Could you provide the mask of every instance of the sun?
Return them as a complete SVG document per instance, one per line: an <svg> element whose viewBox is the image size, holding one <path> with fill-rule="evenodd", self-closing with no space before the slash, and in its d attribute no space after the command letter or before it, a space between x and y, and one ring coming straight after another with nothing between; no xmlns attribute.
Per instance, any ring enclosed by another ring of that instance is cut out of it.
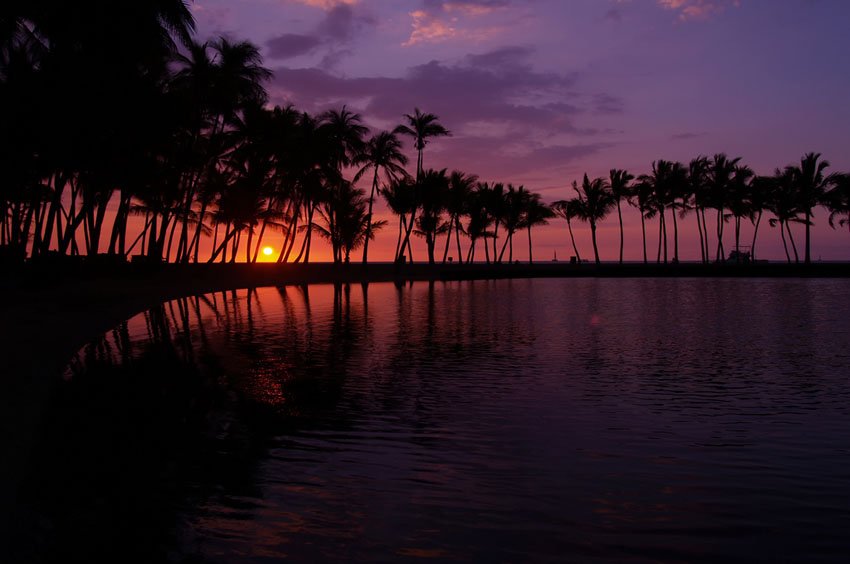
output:
<svg viewBox="0 0 850 564"><path fill-rule="evenodd" d="M263 254L267 256L271 256L273 253L273 248L269 246L267 246L262 249Z"/></svg>

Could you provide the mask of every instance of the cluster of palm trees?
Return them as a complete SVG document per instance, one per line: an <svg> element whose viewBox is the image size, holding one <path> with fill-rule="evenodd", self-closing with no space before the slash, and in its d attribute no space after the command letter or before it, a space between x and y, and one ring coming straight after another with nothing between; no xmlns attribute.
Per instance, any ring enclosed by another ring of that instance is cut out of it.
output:
<svg viewBox="0 0 850 564"><path fill-rule="evenodd" d="M584 179L572 185L577 196L548 205L526 187L480 181L474 174L424 168L424 150L431 140L451 134L434 115L414 109L395 130L371 134L359 115L344 107L314 116L290 106L269 107L264 82L271 77L254 45L222 38L203 43L193 40L193 19L183 0L152 0L107 13L100 5L38 1L0 7L0 259L76 255L140 256L155 262L256 261L271 231L281 240L277 262L309 262L314 235L329 242L334 262L349 262L352 251L362 248L362 261L368 261L369 243L387 222L375 219L375 202L380 196L398 219L395 261L414 260L412 236L423 237L429 261L473 262L481 245L487 262L514 261L514 234L527 231L529 261L532 256L531 229L558 215L566 219L576 257L581 259L572 229L574 220L590 225L595 261L599 262L596 227L616 208L620 224L620 262L623 258L622 206L631 204L639 210L643 228L643 256L647 262L646 221L658 218L658 262L669 260L667 219L672 219L672 260L679 260L678 225L691 212L697 221L702 261L724 258L724 228L734 221L736 250L740 248L741 221L753 221L752 254L764 211L771 213L770 224L779 226L788 259L799 256L789 223L806 225L805 260L809 261L813 208L822 205L830 209L830 225L850 225L850 199L847 174L826 175L827 163L814 153L769 177L758 177L738 159L700 157L687 164L657 160L648 174L637 177L617 169L607 178ZM411 138L416 155L415 172L409 174L402 139ZM715 210L710 231L705 212Z"/></svg>
<svg viewBox="0 0 850 564"><path fill-rule="evenodd" d="M702 263L727 260L723 236L730 221L734 228L734 257L738 260L754 260L759 229L765 211L772 215L768 224L779 227L787 262L801 262L790 223L805 225L804 263L811 263L811 230L814 208L823 205L830 213L829 222L833 229L837 225L850 227L850 175L841 173L825 174L829 164L816 153L808 153L802 157L799 165L789 165L769 176L758 176L738 158L731 159L721 153L709 158L700 156L687 163L659 160L652 163L651 172L637 177L623 170L612 169L608 178L589 179L586 174L580 184L573 182L575 198L554 202L553 208L559 216L566 219L575 254L581 260L572 230L572 220L586 222L590 226L595 262L600 263L596 235L597 225L616 208L618 214L620 233L619 262L623 262L624 235L621 205L627 203L637 208L641 216L643 263L648 263L646 220L658 219L658 243L656 261L666 263L671 259L667 218L672 221L672 262L679 261L679 223L692 213L697 225ZM741 250L741 221L750 221L753 227L753 236L747 252ZM706 210L713 210L714 214L707 222ZM710 244L713 237L717 245Z"/></svg>

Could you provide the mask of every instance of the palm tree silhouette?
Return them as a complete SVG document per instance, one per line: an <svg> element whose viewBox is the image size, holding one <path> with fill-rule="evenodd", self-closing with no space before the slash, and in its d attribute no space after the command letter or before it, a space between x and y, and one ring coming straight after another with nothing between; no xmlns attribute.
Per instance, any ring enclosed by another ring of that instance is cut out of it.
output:
<svg viewBox="0 0 850 564"><path fill-rule="evenodd" d="M490 195L489 194L490 186L486 183L478 182L469 197L466 209L466 214L469 218L466 229L466 232L470 239L470 247L467 256L466 262L471 264L474 260L476 245L479 238L485 238L484 247L487 252L487 261L489 264L489 253L486 238L492 234L487 230L493 221L486 206Z"/></svg>
<svg viewBox="0 0 850 564"><path fill-rule="evenodd" d="M438 116L428 113L423 113L416 107L414 113L403 115L408 122L396 127L393 133L408 135L414 138L414 146L417 152L416 184L419 185L423 170L423 161L424 149L431 137L451 136L450 131L440 124ZM400 251L403 255L405 245L409 242L410 235L414 225L416 208L412 209L410 219ZM401 260L401 254L396 257L396 261Z"/></svg>
<svg viewBox="0 0 850 564"><path fill-rule="evenodd" d="M434 254L437 236L444 228L440 221L442 213L445 208L446 194L449 188L449 180L446 174L446 168L439 171L431 169L422 172L417 189L417 202L422 211L416 222L418 229L416 234L425 237L429 264L435 264Z"/></svg>
<svg viewBox="0 0 850 564"><path fill-rule="evenodd" d="M781 237L786 256L787 262L791 264L791 258L788 249L788 240L790 240L795 257L794 262L800 262L795 242L789 224L803 222L800 218L799 201L797 189L798 184L793 167L787 167L783 170L776 169L772 183L772 191L770 199L769 208L774 217L769 220L771 227L779 225ZM786 232L789 237L786 241Z"/></svg>
<svg viewBox="0 0 850 564"><path fill-rule="evenodd" d="M572 227L572 220L579 217L579 208L581 204L577 197L567 200L560 200L553 203L552 208L554 213L558 216L563 218L567 221L568 231L577 262L581 264L581 257L577 247Z"/></svg>
<svg viewBox="0 0 850 564"><path fill-rule="evenodd" d="M600 262L597 241L597 224L604 219L615 205L614 198L606 179L600 177L592 180L585 174L580 186L574 181L572 186L578 197L575 209L577 218L582 221L588 222L590 226L595 261L598 266Z"/></svg>
<svg viewBox="0 0 850 564"><path fill-rule="evenodd" d="M630 183L635 177L626 171L618 169L611 169L609 175L609 183L612 195L615 201L617 210L620 233L619 264L623 265L624 239L624 233L621 206L621 201L629 197L631 188Z"/></svg>
<svg viewBox="0 0 850 564"><path fill-rule="evenodd" d="M718 241L716 256L716 261L719 262L725 259L725 252L723 242L724 225L728 217L724 214L735 169L741 159L739 157L731 160L723 153L715 154L709 164L707 175L707 197L711 206L717 210L716 230Z"/></svg>
<svg viewBox="0 0 850 564"><path fill-rule="evenodd" d="M447 236L442 262L446 263L447 259L453 230L454 230L457 249L458 263L462 262L463 258L461 250L460 236L461 232L461 216L467 212L470 197L474 187L478 180L477 176L464 173L455 169L448 177L448 189L445 195L445 209L449 216L446 232Z"/></svg>
<svg viewBox="0 0 850 564"><path fill-rule="evenodd" d="M825 200L827 206L830 212L829 221L830 226L834 229L836 224L835 220L841 216L845 216L837 221L838 226L846 226L850 229L850 174L832 174L832 188L827 192Z"/></svg>
<svg viewBox="0 0 850 564"><path fill-rule="evenodd" d="M502 223L507 234L499 256L498 262L502 262L506 248L509 248L509 263L513 263L513 237L516 231L523 227L523 217L527 207L527 202L530 195L528 191L523 186L515 187L509 183L505 198L504 213L502 217Z"/></svg>
<svg viewBox="0 0 850 564"><path fill-rule="evenodd" d="M804 215L805 235L805 247L804 260L805 264L811 264L810 231L812 223L813 209L825 201L825 196L830 184L831 179L823 173L831 165L827 160L820 160L821 153L808 153L801 158L799 167L795 166L790 168L793 173L799 202L799 208Z"/></svg>
<svg viewBox="0 0 850 564"><path fill-rule="evenodd" d="M401 151L402 144L395 133L382 132L373 137L368 141L364 150L355 160L363 166L357 172L354 178L355 182L371 169L373 170L372 186L369 198L367 217L367 232L363 244L363 264L368 262L368 245L371 238L371 227L374 197L379 183L379 174L382 168L389 184L395 179L408 176L404 167L409 160Z"/></svg>
<svg viewBox="0 0 850 564"><path fill-rule="evenodd" d="M549 206L542 202L541 196L536 193L529 193L524 202L524 207L520 223L520 227L524 227L527 229L529 260L529 264L533 264L532 228L535 226L548 224L548 220L556 215Z"/></svg>

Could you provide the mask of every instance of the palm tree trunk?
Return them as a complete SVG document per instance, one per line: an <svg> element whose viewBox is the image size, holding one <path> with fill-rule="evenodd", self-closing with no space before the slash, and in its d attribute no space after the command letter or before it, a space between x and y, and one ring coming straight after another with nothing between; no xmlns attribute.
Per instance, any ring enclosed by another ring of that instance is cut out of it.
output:
<svg viewBox="0 0 850 564"><path fill-rule="evenodd" d="M673 219L674 233L674 252L673 259L675 263L679 263L679 257L678 234L678 227L675 207L674 209L671 209L671 214Z"/></svg>
<svg viewBox="0 0 850 564"><path fill-rule="evenodd" d="M644 211L640 210L641 219L642 235L643 259L644 265L648 264L647 248L646 237L646 229Z"/></svg>
<svg viewBox="0 0 850 564"><path fill-rule="evenodd" d="M700 219L699 208L696 211L696 217L698 226L699 240L701 255L701 263L706 264L706 258L704 244L704 238L703 234L702 225Z"/></svg>
<svg viewBox="0 0 850 564"><path fill-rule="evenodd" d="M372 187L369 199L366 233L363 250L362 263L367 265L368 259L368 247L371 236L373 207L374 197L377 188L378 180L378 175L379 169L377 165L375 165Z"/></svg>
<svg viewBox="0 0 850 564"><path fill-rule="evenodd" d="M811 264L810 245L810 238L811 216L811 209L807 209L805 216L806 221L805 226L805 264Z"/></svg>
<svg viewBox="0 0 850 564"><path fill-rule="evenodd" d="M497 262L501 263L503 259L503 256L510 240L510 232L509 232L504 242L498 257L498 261Z"/></svg>
<svg viewBox="0 0 850 564"><path fill-rule="evenodd" d="M399 215L399 226L398 233L397 244L394 257L399 257L399 251L401 247L402 238L403 234L403 224L405 224L404 227L406 227L406 221L405 214L403 213Z"/></svg>
<svg viewBox="0 0 850 564"><path fill-rule="evenodd" d="M659 264L661 263L661 257L663 237L663 215L659 219L659 223L658 246L656 263Z"/></svg>
<svg viewBox="0 0 850 564"><path fill-rule="evenodd" d="M782 240L787 261L790 265L791 259L789 252L785 235L785 222L780 220L780 232Z"/></svg>
<svg viewBox="0 0 850 564"><path fill-rule="evenodd" d="M530 224L527 228L528 232L528 240L529 260L529 264L533 264L532 243L531 225ZM621 255L621 263L622 261L622 253Z"/></svg>
<svg viewBox="0 0 850 564"><path fill-rule="evenodd" d="M458 263L462 263L462 254L460 238L461 233L460 228L460 216L458 216L455 222L455 239L457 248L458 256Z"/></svg>
<svg viewBox="0 0 850 564"><path fill-rule="evenodd" d="M723 208L719 207L717 214L717 228L718 240L717 255L716 259L719 263L725 259L725 250L723 244L723 233L724 229Z"/></svg>
<svg viewBox="0 0 850 564"><path fill-rule="evenodd" d="M668 241L666 225L666 215L662 208L661 215L661 222L663 235L664 247L663 246L664 252L664 264L668 264Z"/></svg>
<svg viewBox="0 0 850 564"><path fill-rule="evenodd" d="M618 197L616 201L617 205L618 218L619 222L620 236L619 261L620 266L623 264L624 242L624 233L622 216L620 198Z"/></svg>
<svg viewBox="0 0 850 564"><path fill-rule="evenodd" d="M236 235L237 229L229 230L229 222L227 226L226 224L225 236L224 238L217 248L215 248L212 255L208 261L208 263L213 263L217 257L223 253L226 260L227 246L232 238Z"/></svg>
<svg viewBox="0 0 850 564"><path fill-rule="evenodd" d="M700 211L701 218L702 222L702 228L705 240L705 255L706 263L710 262L710 250L709 233L705 216L705 208L703 207Z"/></svg>
<svg viewBox="0 0 850 564"><path fill-rule="evenodd" d="M751 248L751 261L755 264L756 256L755 250L756 248L756 243L760 222L762 218L763 211L759 210L758 214L757 219L754 225L754 231L752 243Z"/></svg>
<svg viewBox="0 0 850 564"><path fill-rule="evenodd" d="M454 221L455 219L453 215L450 218L449 226L448 226L446 242L443 255L442 262L444 264L446 263L448 256L448 251L449 251L452 232Z"/></svg>
<svg viewBox="0 0 850 564"><path fill-rule="evenodd" d="M486 262L489 266L490 262L490 252L489 250L490 246L485 237L483 244L485 251L485 256Z"/></svg>
<svg viewBox="0 0 850 564"><path fill-rule="evenodd" d="M575 254L577 263L580 264L581 260L580 254L578 250L573 231L571 227L571 222L568 217L567 221L569 234L571 241Z"/></svg>
<svg viewBox="0 0 850 564"><path fill-rule="evenodd" d="M595 221L591 221L590 223L592 238L593 248L594 252L595 262L598 266L600 263L596 235L596 225Z"/></svg>
<svg viewBox="0 0 850 564"><path fill-rule="evenodd" d="M735 240L736 260L739 264L741 260L740 253L740 217L736 215L735 220Z"/></svg>
<svg viewBox="0 0 850 564"><path fill-rule="evenodd" d="M788 222L786 222L786 227L790 241L791 243L795 258L795 263L799 263L799 257L793 234L791 230Z"/></svg>

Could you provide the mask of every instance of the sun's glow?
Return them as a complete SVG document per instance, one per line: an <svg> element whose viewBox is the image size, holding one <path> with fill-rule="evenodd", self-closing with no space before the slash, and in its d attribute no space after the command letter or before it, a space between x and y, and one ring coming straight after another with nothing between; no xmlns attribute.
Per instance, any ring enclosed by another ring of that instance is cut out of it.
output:
<svg viewBox="0 0 850 564"><path fill-rule="evenodd" d="M273 248L269 246L265 246L262 251L265 256L271 256L273 253Z"/></svg>

